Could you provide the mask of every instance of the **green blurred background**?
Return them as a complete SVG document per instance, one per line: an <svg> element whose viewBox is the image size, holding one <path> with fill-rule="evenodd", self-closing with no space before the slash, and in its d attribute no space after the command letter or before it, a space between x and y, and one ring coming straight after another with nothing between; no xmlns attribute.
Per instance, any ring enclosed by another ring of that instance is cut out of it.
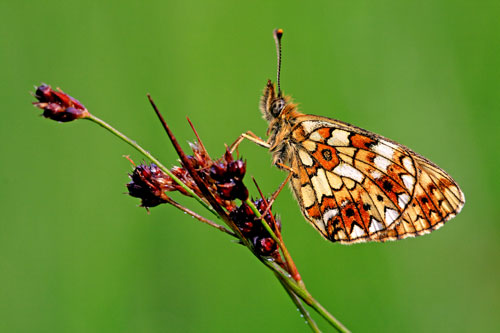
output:
<svg viewBox="0 0 500 333"><path fill-rule="evenodd" d="M150 215L137 206L139 201L124 194L131 164L121 156L128 154L137 162L143 159L128 146L89 122L61 124L43 119L31 105L33 86L42 82L58 86L83 102L92 112L124 131L170 166L176 163L176 156L147 101L146 92L151 93L183 145L194 138L184 118L190 116L211 153L217 157L242 131L251 130L264 137L266 126L258 110L258 99L267 79L275 77L275 51L271 33L276 26L284 29L282 88L294 97L304 112L341 119L396 140L427 156L448 171L460 183L468 201L462 213L440 230L425 237L383 244L338 245L324 241L304 219L289 191L284 191L274 208L282 216L284 237L310 292L352 331L417 332L470 332L499 330L500 260L498 193L500 78L500 5L498 1L322 1L306 4L302 1L214 1L89 1L1 1L0 6L1 117L0 332L309 332L277 280L242 247L233 243L229 237L191 219L169 206L153 208ZM248 161L248 185L253 174L267 193L273 191L286 175L270 165L270 157L266 150L245 142L240 150ZM206 214L195 202L179 198L184 204ZM330 329L317 315L321 328Z"/></svg>

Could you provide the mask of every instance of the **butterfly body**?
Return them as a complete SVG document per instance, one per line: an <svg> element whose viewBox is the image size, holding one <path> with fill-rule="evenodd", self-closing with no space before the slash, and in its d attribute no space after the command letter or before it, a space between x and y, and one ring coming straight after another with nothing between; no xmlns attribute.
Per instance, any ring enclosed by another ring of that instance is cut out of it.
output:
<svg viewBox="0 0 500 333"><path fill-rule="evenodd" d="M393 240L425 234L440 227L461 210L465 201L462 191L452 178L438 166L406 147L393 141L355 126L333 119L299 113L295 105L268 81L261 100L261 110L265 119L269 122L267 143L275 165L284 166L292 172L291 186L304 216L326 239L334 242L349 243Z"/></svg>

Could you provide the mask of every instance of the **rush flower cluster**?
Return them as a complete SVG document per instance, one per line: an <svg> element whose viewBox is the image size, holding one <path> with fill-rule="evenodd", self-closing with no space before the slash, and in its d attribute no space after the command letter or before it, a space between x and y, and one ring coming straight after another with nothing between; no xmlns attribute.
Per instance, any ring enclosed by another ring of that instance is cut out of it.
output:
<svg viewBox="0 0 500 333"><path fill-rule="evenodd" d="M140 165L135 168L132 174L128 174L132 181L126 185L130 195L134 197L141 198L142 201L141 206L146 208L158 206L160 204L168 202L168 197L164 192L172 181L172 179L168 176L159 168L154 164L149 165Z"/></svg>
<svg viewBox="0 0 500 333"><path fill-rule="evenodd" d="M278 245L269 234L248 204L244 202L240 206L232 210L230 216L236 224L244 236L249 239L259 255L268 256L277 256ZM253 202L261 214L265 214L263 217L264 221L269 225L274 232L281 231L281 222L273 216L268 209L266 202L262 199L260 199Z"/></svg>
<svg viewBox="0 0 500 333"><path fill-rule="evenodd" d="M236 205L232 202L236 199L245 200L248 198L248 191L242 181L246 171L246 164L242 159L234 160L231 153L228 150L221 159L217 161L213 161L199 143L191 143L191 147L193 151L193 155L188 156L189 161L197 173L214 195L218 203L228 210L232 210ZM131 196L140 198L142 201L141 206L146 207L153 207L166 202L165 192L169 192L178 191L184 195L191 196L188 191L154 164L137 166L129 176L131 180L127 187ZM169 171L197 195L201 197L202 193L186 169L182 167L175 166Z"/></svg>
<svg viewBox="0 0 500 333"><path fill-rule="evenodd" d="M248 190L242 182L246 172L246 163L240 159L234 159L231 153L227 150L220 160L212 160L202 145L198 143L191 143L193 154L186 157L219 204L229 213L230 218L238 228L243 236L251 243L258 254L265 256L278 256L278 245L262 224L261 218L257 217L249 205L243 201L248 200ZM142 164L136 167L129 176L131 180L127 185L130 195L141 199L141 206L146 208L153 207L169 202L169 198L166 193L176 191L188 196L192 195L187 190L154 164L146 165ZM170 169L171 173L198 196L204 196L185 168L176 166ZM270 227L273 232L280 231L281 227L280 223L275 221L275 217L271 213L263 199L258 199L254 204L263 216L262 218ZM243 202L239 206L235 203L236 198Z"/></svg>
<svg viewBox="0 0 500 333"><path fill-rule="evenodd" d="M43 84L38 87L34 95L38 102L32 103L37 107L44 110L42 115L46 118L61 122L69 122L78 119L87 118L91 115L86 108L77 100L66 94L61 89L54 90L48 85Z"/></svg>
<svg viewBox="0 0 500 333"><path fill-rule="evenodd" d="M129 175L130 181L127 185L129 195L141 199L141 206L147 209L166 203L190 215L198 220L234 237L275 274L301 313L316 331L317 326L309 315L302 302L312 306L321 315L336 327L340 327L335 318L328 313L307 291L298 271L283 241L281 233L281 223L271 211L272 202L292 175L290 174L270 200L261 195L261 199L249 199L249 192L243 181L246 171L246 162L241 159L235 159L231 153L245 136L241 136L219 159L213 160L208 154L191 122L188 120L197 138L197 143L191 144L192 155L187 155L183 150L150 96L148 97L170 140L179 157L180 165L169 169L145 149L101 119L90 113L79 101L59 89L55 90L44 84L36 88L34 106L43 110L44 117L61 122L67 122L79 119L87 119L112 133L144 155L152 163L134 165L134 170ZM193 198L225 224L225 226L204 217L175 201L169 196L174 191Z"/></svg>

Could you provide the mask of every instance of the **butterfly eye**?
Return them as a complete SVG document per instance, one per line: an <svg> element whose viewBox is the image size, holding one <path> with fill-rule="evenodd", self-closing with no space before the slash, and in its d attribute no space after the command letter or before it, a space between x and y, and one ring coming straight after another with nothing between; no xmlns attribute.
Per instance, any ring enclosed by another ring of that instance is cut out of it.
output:
<svg viewBox="0 0 500 333"><path fill-rule="evenodd" d="M285 101L282 99L278 99L274 101L273 101L271 106L271 110L270 110L273 117L278 117L285 105Z"/></svg>

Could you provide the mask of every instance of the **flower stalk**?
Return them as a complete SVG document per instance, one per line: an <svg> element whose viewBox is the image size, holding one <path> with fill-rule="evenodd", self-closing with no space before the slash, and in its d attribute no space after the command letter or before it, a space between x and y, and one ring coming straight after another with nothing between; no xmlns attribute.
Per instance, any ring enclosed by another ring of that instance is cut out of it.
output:
<svg viewBox="0 0 500 333"><path fill-rule="evenodd" d="M90 113L79 101L59 90L53 90L49 85L40 85L33 96L39 101L32 104L43 110L44 117L61 122L66 122L81 119L87 119L107 130L134 148L153 163L149 165L137 165L130 177L132 181L126 185L130 195L141 199L141 205L147 209L163 204L169 204L192 216L198 220L234 237L267 267L273 272L313 332L321 331L307 310L304 303L312 308L339 332L349 332L346 328L318 302L313 298L306 288L304 283L281 236L281 223L272 212L272 204L275 198L267 200L258 187L261 199L250 199L248 190L242 181L246 172L246 162L233 158L232 154L226 147L226 153L219 159L213 160L208 154L192 123L188 120L197 138L197 142L191 145L193 155L187 155L183 150L150 96L148 98L180 159L181 166L168 169L150 153L125 135L104 121ZM218 224L179 204L168 195L171 192L178 192L183 195L193 198L225 224L228 228Z"/></svg>

